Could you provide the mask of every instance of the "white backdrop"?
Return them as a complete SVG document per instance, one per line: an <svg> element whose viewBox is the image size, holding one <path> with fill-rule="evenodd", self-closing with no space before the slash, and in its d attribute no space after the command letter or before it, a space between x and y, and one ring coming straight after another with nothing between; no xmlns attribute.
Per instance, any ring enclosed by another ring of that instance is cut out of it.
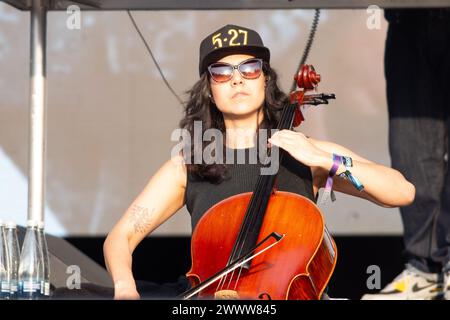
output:
<svg viewBox="0 0 450 320"><path fill-rule="evenodd" d="M48 16L48 59L47 176L46 211L47 231L57 235L104 235L109 231L160 165L169 158L172 145L170 134L177 126L182 114L181 107L165 86L125 12L81 12L81 30L71 30L66 27L67 13L51 12ZM387 25L382 17L381 29L371 30L366 26L368 15L365 10L323 10L316 37L308 60L322 75L321 92L335 92L337 99L328 106L307 111L301 130L312 137L337 142L374 161L390 166L387 142L387 113L383 67L383 56ZM272 66L279 72L283 89L288 91L306 42L314 10L262 10L258 11L178 11L134 12L135 18L171 85L181 96L198 78L198 45L204 36L228 23L241 25L258 30L272 53ZM29 13L18 11L1 2L0 7L0 219L24 223L26 219L27 197L29 54ZM323 207L329 229L335 234L399 234L402 230L398 209L385 209L368 202L338 194L338 201ZM184 208L154 233L161 235L186 235L191 231L188 212Z"/></svg>

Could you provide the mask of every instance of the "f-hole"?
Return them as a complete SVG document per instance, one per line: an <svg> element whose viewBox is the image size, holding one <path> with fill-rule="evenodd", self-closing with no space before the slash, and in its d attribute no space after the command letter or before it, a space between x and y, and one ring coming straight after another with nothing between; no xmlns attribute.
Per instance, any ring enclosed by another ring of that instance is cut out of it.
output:
<svg viewBox="0 0 450 320"><path fill-rule="evenodd" d="M258 297L259 299L264 300L272 300L271 296L267 293L263 292L265 293L261 293Z"/></svg>

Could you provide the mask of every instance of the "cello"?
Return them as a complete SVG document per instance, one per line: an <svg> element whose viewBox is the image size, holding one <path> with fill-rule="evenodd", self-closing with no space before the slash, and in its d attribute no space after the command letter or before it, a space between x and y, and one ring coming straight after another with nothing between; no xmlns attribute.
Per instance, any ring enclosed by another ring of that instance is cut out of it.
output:
<svg viewBox="0 0 450 320"><path fill-rule="evenodd" d="M276 190L275 186L276 174L274 175L260 175L253 192L237 194L221 201L209 209L199 221L192 235L191 246L192 267L186 275L192 288L182 294L181 299L200 298L230 299L295 300L307 300L320 299L333 272L337 261L337 251L336 244L326 228L322 213L313 201L303 196L294 193ZM304 119L301 109L304 106L327 104L329 99L335 99L334 94L307 94L316 89L321 78L311 65L303 65L295 77L297 89L290 93L290 103L284 106L277 129L281 130L299 126ZM285 151L279 150L279 164Z"/></svg>

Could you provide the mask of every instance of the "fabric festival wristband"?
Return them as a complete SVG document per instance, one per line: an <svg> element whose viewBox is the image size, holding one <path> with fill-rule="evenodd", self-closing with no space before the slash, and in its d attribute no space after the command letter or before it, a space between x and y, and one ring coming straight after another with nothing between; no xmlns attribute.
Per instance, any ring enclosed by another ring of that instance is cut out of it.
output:
<svg viewBox="0 0 450 320"><path fill-rule="evenodd" d="M364 187L358 179L353 175L352 174L349 170L346 170L346 171L340 174L339 176L344 178L348 178L353 185L358 191L362 191L364 188Z"/></svg>
<svg viewBox="0 0 450 320"><path fill-rule="evenodd" d="M353 167L353 162L351 157L346 156L342 156L342 163L347 169L347 171L349 167Z"/></svg>
<svg viewBox="0 0 450 320"><path fill-rule="evenodd" d="M333 192L332 194L333 178L337 171L339 167L339 166L342 162L342 157L338 155L334 154L333 155L333 164L329 172L324 191L322 195L321 202L321 204L324 204L328 199L331 196L332 201L335 201L335 198Z"/></svg>
<svg viewBox="0 0 450 320"><path fill-rule="evenodd" d="M353 167L353 162L351 157L342 156L342 164L346 167L346 171L340 174L339 173L339 177L346 179L349 179L350 181L353 185L358 191L363 191L364 187L358 179L354 176L352 174L348 168Z"/></svg>

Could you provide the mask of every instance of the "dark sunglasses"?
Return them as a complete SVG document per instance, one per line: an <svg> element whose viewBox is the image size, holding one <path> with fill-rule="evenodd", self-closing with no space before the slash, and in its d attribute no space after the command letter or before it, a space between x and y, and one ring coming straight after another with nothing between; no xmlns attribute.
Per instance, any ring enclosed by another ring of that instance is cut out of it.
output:
<svg viewBox="0 0 450 320"><path fill-rule="evenodd" d="M246 79L256 79L261 75L263 63L262 59L255 58L251 58L241 62L237 65L233 65L224 62L220 62L214 63L208 66L208 70L210 75L213 80L220 83L229 81L233 77L234 69L237 69L242 77Z"/></svg>

